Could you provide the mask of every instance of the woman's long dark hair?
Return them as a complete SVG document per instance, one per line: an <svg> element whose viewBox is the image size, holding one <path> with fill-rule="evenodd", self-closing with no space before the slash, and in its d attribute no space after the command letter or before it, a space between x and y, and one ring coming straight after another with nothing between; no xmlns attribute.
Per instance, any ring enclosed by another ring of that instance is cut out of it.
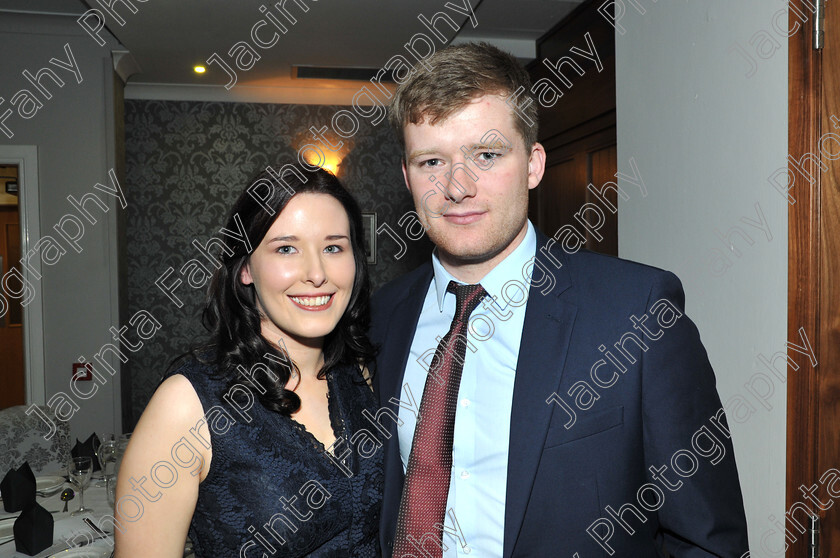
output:
<svg viewBox="0 0 840 558"><path fill-rule="evenodd" d="M357 364L371 361L375 351L365 333L369 324L369 279L364 248L361 212L355 200L334 175L320 168L315 170L300 165L286 164L278 172L269 167L253 180L233 205L225 228L234 233L244 228L250 251L244 242L225 239L228 250L221 252L221 265L211 280L202 320L211 335L211 344L218 373L231 379L229 387L237 383L248 386L266 408L289 416L300 408L300 400L296 393L285 388L294 364L288 356L261 336L261 314L257 307L254 285L243 285L239 277L251 254L260 244L271 226L295 193L314 193L330 195L342 205L348 216L350 227L350 240L355 260L355 278L348 306L334 330L324 338L325 364L317 376L323 380L330 370L341 364Z"/></svg>

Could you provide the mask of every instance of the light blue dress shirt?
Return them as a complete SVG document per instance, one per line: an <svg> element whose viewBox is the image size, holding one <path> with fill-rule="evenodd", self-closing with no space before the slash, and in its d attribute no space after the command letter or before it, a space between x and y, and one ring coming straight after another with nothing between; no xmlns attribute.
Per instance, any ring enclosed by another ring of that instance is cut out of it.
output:
<svg viewBox="0 0 840 558"><path fill-rule="evenodd" d="M520 245L479 282L494 300L486 298L471 315L467 349L459 392L454 429L453 462L443 540L446 558L461 556L502 556L511 407L516 367L536 246L536 235L532 224L528 222L526 235ZM434 276L427 292L407 362L402 393L408 388L419 406L431 360L440 339L448 332L455 311L455 295L446 291L448 283L455 279L444 269L435 252L432 257ZM408 463L416 422L415 414L401 407L398 417L405 422L399 428L400 451L404 472Z"/></svg>

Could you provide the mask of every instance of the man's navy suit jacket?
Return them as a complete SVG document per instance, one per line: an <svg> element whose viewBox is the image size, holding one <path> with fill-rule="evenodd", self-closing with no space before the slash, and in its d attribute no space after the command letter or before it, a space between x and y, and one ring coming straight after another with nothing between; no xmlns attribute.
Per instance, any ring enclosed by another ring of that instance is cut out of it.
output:
<svg viewBox="0 0 840 558"><path fill-rule="evenodd" d="M695 325L683 314L684 294L679 280L670 272L586 251L569 254L538 232L537 264L529 294L514 385L510 429L509 450L504 527L504 557L539 557L586 558L611 555L586 530L601 518L593 531L604 540L611 524L613 532L605 543L618 556L641 558L664 556L663 544L672 557L741 557L748 549L745 516L734 456L712 370ZM382 287L373 300L371 338L380 348L373 380L382 406L396 411L402 394L402 380L416 325L433 273L430 263ZM381 417L390 434L385 446L385 482L380 538L384 557L391 557L403 479L396 422ZM609 350L627 371L613 377L616 366L597 365L605 356ZM655 340L634 329L631 317L649 316L646 324ZM635 333L647 349L628 339L627 332ZM659 468L658 479L654 480L649 467ZM624 355L613 345L623 339ZM682 476L672 469L674 455ZM455 539L446 535L444 544L455 544Z"/></svg>

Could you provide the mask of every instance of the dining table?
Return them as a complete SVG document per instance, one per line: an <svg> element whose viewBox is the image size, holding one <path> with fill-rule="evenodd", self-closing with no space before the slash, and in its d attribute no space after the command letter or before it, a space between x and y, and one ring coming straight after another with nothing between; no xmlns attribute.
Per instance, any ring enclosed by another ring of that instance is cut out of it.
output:
<svg viewBox="0 0 840 558"><path fill-rule="evenodd" d="M54 521L53 534L53 544L42 552L35 554L33 558L109 558L114 550L113 519L113 505L109 503L104 481L100 473L95 473L84 491L84 508L90 508L90 512L75 516L71 515L80 505L79 490L68 481L64 471L36 475L37 490L36 495L37 503L51 513ZM28 555L17 551L13 536L13 524L21 512L6 513L0 499L0 558L32 558ZM75 492L73 499L68 501L67 511L64 511L65 502L61 500L61 494L68 487ZM192 542L186 540L183 558L194 558ZM99 532L84 520L90 521L103 532Z"/></svg>
<svg viewBox="0 0 840 558"><path fill-rule="evenodd" d="M70 483L62 473L36 475L38 490L36 497L36 502L53 515L53 545L34 556L38 558L46 558L54 556L64 558L109 558L114 548L113 522L109 518L113 516L113 507L108 502L108 496L101 478L93 478L85 489L85 507L92 509L90 513L74 516L70 514L79 508L79 490ZM20 512L6 513L0 505L0 558L29 558L28 554L15 551L13 525ZM64 511L64 504L61 500L61 494L66 487L75 491L74 499L68 501L67 511ZM98 532L86 522L85 517L105 533Z"/></svg>
<svg viewBox="0 0 840 558"><path fill-rule="evenodd" d="M58 557L65 558L107 558L111 556L114 546L113 529L112 522L105 518L113 516L113 507L109 504L105 486L100 478L93 478L84 492L84 503L86 508L91 508L91 512L71 517L71 513L79 508L79 491L60 473L49 475L36 475L38 490L36 498L37 503L52 514L54 520L53 535L53 545L34 556L38 558ZM13 537L13 525L20 512L6 513L0 505L0 558L29 558L27 554L16 552L16 544ZM66 487L75 490L74 498L68 501L67 511L63 511L65 504L61 499L61 494ZM106 533L100 533L84 521L86 517Z"/></svg>

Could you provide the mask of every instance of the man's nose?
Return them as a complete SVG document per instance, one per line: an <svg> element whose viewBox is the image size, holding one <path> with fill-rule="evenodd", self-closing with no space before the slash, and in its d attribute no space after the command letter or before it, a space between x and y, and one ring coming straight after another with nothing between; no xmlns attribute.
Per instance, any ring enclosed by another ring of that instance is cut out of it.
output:
<svg viewBox="0 0 840 558"><path fill-rule="evenodd" d="M474 197L477 191L477 184L478 176L470 169L466 165L464 161L459 161L452 165L451 169L444 175L439 177L439 183L442 187L445 195L448 199L455 203L459 203L466 198Z"/></svg>

